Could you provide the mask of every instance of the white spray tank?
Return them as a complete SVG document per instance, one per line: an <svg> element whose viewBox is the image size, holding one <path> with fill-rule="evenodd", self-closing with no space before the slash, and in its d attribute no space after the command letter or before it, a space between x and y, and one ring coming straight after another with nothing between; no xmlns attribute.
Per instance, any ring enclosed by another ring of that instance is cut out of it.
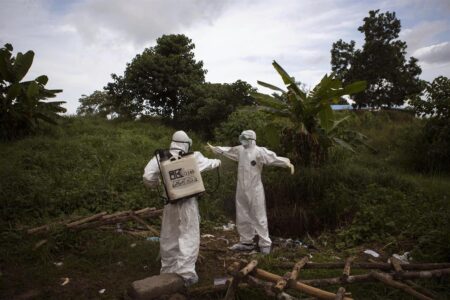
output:
<svg viewBox="0 0 450 300"><path fill-rule="evenodd" d="M166 149L162 150L160 149L155 151L155 155L159 166L163 184L167 197L167 203L174 203L178 201L200 195L205 191L205 189L201 175L193 152L187 152L179 151L179 156L173 156L170 150Z"/></svg>

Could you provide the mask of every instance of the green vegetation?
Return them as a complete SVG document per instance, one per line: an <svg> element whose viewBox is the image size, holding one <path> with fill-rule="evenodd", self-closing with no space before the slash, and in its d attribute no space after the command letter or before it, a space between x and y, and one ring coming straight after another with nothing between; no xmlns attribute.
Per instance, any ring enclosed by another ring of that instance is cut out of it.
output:
<svg viewBox="0 0 450 300"><path fill-rule="evenodd" d="M48 81L48 76L42 75L33 80L21 82L29 70L33 62L34 56L34 52L30 50L24 54L19 52L14 58L12 54L13 48L11 44L5 44L3 48L0 48L0 139L12 139L27 135L37 130L40 121L44 121L55 125L59 113L67 111L59 105L66 102L60 101L44 102L48 98L52 98L63 90L48 90L44 88Z"/></svg>
<svg viewBox="0 0 450 300"><path fill-rule="evenodd" d="M110 121L99 118L64 117L59 127L45 127L44 133L13 142L3 143L0 148L1 196L1 252L2 280L0 288L6 296L35 288L44 292L42 299L76 296L78 288L86 288L85 297L96 297L98 289L107 288L109 295L119 297L129 282L158 272L157 246L147 241L114 233L94 230L78 233L67 232L56 227L51 234L44 236L48 241L38 249L32 250L42 237L26 235L23 229L79 215L88 215L105 210L109 212L153 206L162 206L156 191L145 190L141 182L143 168L156 148L167 146L174 129L162 125L158 120L124 121ZM450 217L448 175L419 174L405 162L409 153L405 148L410 132L420 130L424 122L405 112L366 112L350 114L346 125L365 134L380 152L374 153L363 147L354 154L339 148L332 150L328 161L320 168L297 168L295 176L284 176L283 170L267 168L264 175L270 228L272 235L306 239L306 233L311 234L324 251L320 257L325 261L336 255L342 258L349 253L360 253L363 247L382 249L389 254L412 250L413 259L421 261L449 261L450 246ZM219 190L202 197L199 202L204 232L233 218L233 203L236 179L236 165L224 159ZM378 299L381 292L385 296L401 298L400 293L373 283L349 288L356 295L369 295L367 299ZM259 126L262 119L247 112L246 124L242 124L240 115L223 124L222 138L236 139L232 128ZM208 190L213 190L217 183L216 173L204 174ZM276 254L262 261L271 269L277 258L288 253ZM69 288L59 287L60 277L71 277L72 283ZM204 142L191 132L195 149L203 149ZM430 284L442 290L442 282L426 281ZM53 262L64 261L63 268L56 268ZM323 271L320 276L333 276L333 272ZM205 285L212 278L202 278ZM258 143L264 145L264 138Z"/></svg>
<svg viewBox="0 0 450 300"><path fill-rule="evenodd" d="M360 92L365 89L366 83L362 81L354 82L343 87L341 81L332 75L325 75L320 82L308 93L302 91L293 78L277 63L273 62L274 67L281 77L287 88L287 92L282 89L267 83L259 81L257 83L282 94L275 93L271 96L259 93L254 93L256 99L265 111L278 117L287 119L291 123L283 129L283 145L291 160L306 166L313 165L319 165L327 159L330 148L334 146L340 146L353 152L353 145L363 142L364 136L360 133L348 130L344 131L340 129L347 116L337 120L330 104L336 104L342 96ZM268 123L265 127L270 128L272 124Z"/></svg>

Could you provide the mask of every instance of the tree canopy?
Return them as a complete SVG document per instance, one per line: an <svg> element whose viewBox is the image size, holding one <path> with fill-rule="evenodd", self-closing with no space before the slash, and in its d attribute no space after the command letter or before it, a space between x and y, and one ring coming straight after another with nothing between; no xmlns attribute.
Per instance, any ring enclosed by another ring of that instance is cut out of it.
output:
<svg viewBox="0 0 450 300"><path fill-rule="evenodd" d="M158 39L155 47L146 48L142 53L137 55L127 66L123 76L112 75L113 82L109 83L105 88L111 96L113 106L118 114L125 117L132 118L141 114L155 114L164 118L177 119L182 106L188 102L186 95L193 86L204 83L204 76L206 72L203 68L203 62L195 60L193 50L195 46L189 38L181 34L176 35L164 35Z"/></svg>
<svg viewBox="0 0 450 300"><path fill-rule="evenodd" d="M109 114L127 119L133 119L142 115L158 116L178 127L195 130L207 137L211 137L215 127L226 120L228 116L240 106L254 104L253 98L249 95L255 90L245 81L238 80L233 83L205 83L205 71L202 61L195 61L193 50L195 46L189 38L184 35L164 35L158 39L156 46L147 48L140 54L136 55L132 61L128 63L123 76L112 74L112 81L105 86L103 92L97 91L88 96L84 95L79 99L80 105L76 113L83 115L99 115L105 117Z"/></svg>
<svg viewBox="0 0 450 300"><path fill-rule="evenodd" d="M363 19L364 24L357 29L366 36L362 49L355 49L355 42L346 43L341 39L334 43L331 52L331 61L332 69L345 84L358 80L365 80L369 86L364 92L351 96L358 107L390 107L403 104L407 100L421 92L422 84L418 77L421 73L421 68L417 65L418 60L413 57L406 59L406 43L398 39L401 28L400 20L396 16L395 12L380 13L379 10L369 11L369 16Z"/></svg>

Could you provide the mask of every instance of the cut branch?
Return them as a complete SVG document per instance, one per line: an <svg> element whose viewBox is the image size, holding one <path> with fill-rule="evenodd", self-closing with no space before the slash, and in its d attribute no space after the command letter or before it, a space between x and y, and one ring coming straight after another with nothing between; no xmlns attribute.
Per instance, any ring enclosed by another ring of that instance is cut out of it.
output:
<svg viewBox="0 0 450 300"><path fill-rule="evenodd" d="M242 278L246 276L251 272L254 270L258 263L258 261L256 260L252 260L251 262L247 264L247 266L240 270L237 277Z"/></svg>
<svg viewBox="0 0 450 300"><path fill-rule="evenodd" d="M103 216L107 215L107 212L103 212L96 214L82 219L71 223L66 224L66 227L69 228L73 228L86 223L96 220L103 217Z"/></svg>
<svg viewBox="0 0 450 300"><path fill-rule="evenodd" d="M351 266L352 263L355 258L354 257L350 257L346 259L344 267L342 277L342 281L345 283L348 278L350 274L350 270Z"/></svg>
<svg viewBox="0 0 450 300"><path fill-rule="evenodd" d="M403 270L429 270L450 268L450 263L413 263L409 264L400 264ZM383 270L387 271L392 270L392 265L388 263L362 263L364 262L356 263L351 264L353 269L374 269ZM325 263L319 263L307 262L303 269L341 269L345 266L345 262ZM288 262L284 262L277 264L273 267L286 268L291 269L294 265L294 263Z"/></svg>
<svg viewBox="0 0 450 300"><path fill-rule="evenodd" d="M395 288L400 289L418 299L425 300L431 300L433 299L429 297L418 292L409 286L400 282L393 280L392 276L379 272L372 271L370 274L376 279L385 284Z"/></svg>
<svg viewBox="0 0 450 300"><path fill-rule="evenodd" d="M294 289L319 298L322 299L329 299L334 300L336 294L322 290L305 284L297 281L290 286L290 288ZM271 273L261 269L257 269L254 271L255 277L268 281L276 283L283 277ZM350 300L351 298L345 296L344 300Z"/></svg>
<svg viewBox="0 0 450 300"><path fill-rule="evenodd" d="M344 298L345 294L345 288L341 287L340 287L337 292L336 295L335 300L342 300Z"/></svg>

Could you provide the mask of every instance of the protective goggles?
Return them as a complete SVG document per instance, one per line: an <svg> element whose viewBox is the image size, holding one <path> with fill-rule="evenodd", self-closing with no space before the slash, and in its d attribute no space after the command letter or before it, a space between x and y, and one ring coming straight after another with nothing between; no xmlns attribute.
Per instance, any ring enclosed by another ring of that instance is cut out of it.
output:
<svg viewBox="0 0 450 300"><path fill-rule="evenodd" d="M239 140L240 142L245 141L256 140L254 139L241 134L239 137Z"/></svg>

